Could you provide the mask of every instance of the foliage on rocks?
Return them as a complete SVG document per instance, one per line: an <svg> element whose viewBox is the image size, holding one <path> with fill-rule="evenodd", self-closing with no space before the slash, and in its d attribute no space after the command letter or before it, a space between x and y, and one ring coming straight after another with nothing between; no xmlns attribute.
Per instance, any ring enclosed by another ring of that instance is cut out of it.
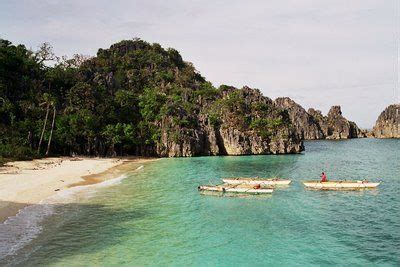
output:
<svg viewBox="0 0 400 267"><path fill-rule="evenodd" d="M233 127L242 131L252 131L257 133L263 138L269 138L280 129L289 125L284 117L273 105L272 101L262 96L259 91L248 88L238 89L228 86L216 88L197 71L191 63L184 61L178 51L172 48L164 49L158 44L151 44L139 39L121 41L113 45L108 49L99 49L95 58L77 55L70 59L55 56L50 45L45 43L38 51L32 51L21 45L15 45L5 40L0 40L0 157L34 157L50 153L54 155L69 155L78 154L103 156L108 155L188 155L207 154L207 145L204 140L209 133L205 128L209 126L213 129ZM174 150L178 150L172 154L167 151Z"/></svg>

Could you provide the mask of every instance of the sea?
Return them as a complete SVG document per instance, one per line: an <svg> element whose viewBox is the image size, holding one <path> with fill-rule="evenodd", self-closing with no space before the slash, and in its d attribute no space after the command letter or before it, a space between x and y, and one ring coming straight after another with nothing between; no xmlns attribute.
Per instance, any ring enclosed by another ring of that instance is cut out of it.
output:
<svg viewBox="0 0 400 267"><path fill-rule="evenodd" d="M99 184L73 188L56 195L53 200L25 208L16 216L10 218L0 226L0 266L328 266L332 265L349 266L400 266L400 139L353 139L336 141L306 141L304 153L293 155L224 156L182 158L165 158L143 164L135 164L122 176ZM279 177L293 180L289 186L277 189L270 195L247 195L199 194L197 187L204 184L219 184L223 177L257 177ZM301 181L318 180L322 171L326 172L329 180L365 180L382 182L377 189L357 191L318 191L305 189Z"/></svg>

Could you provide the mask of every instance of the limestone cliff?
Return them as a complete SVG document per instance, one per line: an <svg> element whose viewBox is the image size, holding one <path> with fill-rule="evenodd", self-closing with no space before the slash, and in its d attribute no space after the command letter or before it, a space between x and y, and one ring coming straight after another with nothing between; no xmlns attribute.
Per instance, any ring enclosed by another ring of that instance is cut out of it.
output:
<svg viewBox="0 0 400 267"><path fill-rule="evenodd" d="M341 107L339 106L332 106L326 118L326 122L323 126L324 132L326 139L346 139L353 138L364 137L361 131L355 123L348 120L342 116Z"/></svg>
<svg viewBox="0 0 400 267"><path fill-rule="evenodd" d="M349 121L343 117L340 106L332 106L326 117L324 116L321 111L310 108L307 112L298 104L289 98L279 98L275 100L275 104L279 107L288 111L290 117L298 132L301 133L302 138L307 140L322 139L344 139L365 137L365 135L354 122Z"/></svg>
<svg viewBox="0 0 400 267"><path fill-rule="evenodd" d="M324 135L319 125L313 116L312 116L301 106L288 97L283 97L281 98L276 98L275 102L277 106L284 109L288 111L291 120L294 125L301 136L302 139L310 140L311 139L323 139Z"/></svg>
<svg viewBox="0 0 400 267"><path fill-rule="evenodd" d="M184 127L175 123L173 119L166 119L160 122L159 126L162 131L160 142L157 146L157 155L162 156L167 156L171 157L182 156L213 155L235 155L268 154L298 153L304 150L302 139L292 124L287 112L277 108L272 100L262 95L259 90L248 88L237 89L233 87L224 86L219 89L218 94L213 101L198 99L197 103L203 103L191 114L182 114L182 119L194 121L195 125Z"/></svg>
<svg viewBox="0 0 400 267"><path fill-rule="evenodd" d="M389 106L388 106L380 115L377 120L373 130L374 136L377 138L400 138L400 104L394 104Z"/></svg>

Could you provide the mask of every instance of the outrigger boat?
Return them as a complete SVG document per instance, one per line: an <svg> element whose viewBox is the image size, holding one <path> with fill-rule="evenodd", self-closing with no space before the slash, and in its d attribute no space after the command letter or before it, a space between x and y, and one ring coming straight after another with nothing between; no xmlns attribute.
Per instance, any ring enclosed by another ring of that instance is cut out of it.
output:
<svg viewBox="0 0 400 267"><path fill-rule="evenodd" d="M245 185L252 185L271 186L279 186L288 185L292 182L290 180L275 178L228 178L222 178L223 182L227 184L236 185L244 184Z"/></svg>
<svg viewBox="0 0 400 267"><path fill-rule="evenodd" d="M356 190L367 189L371 189L375 188L380 185L380 182L357 181L342 181L338 180L340 181L328 181L324 182L316 181L307 181L303 182L303 183L305 187L310 189L327 190Z"/></svg>
<svg viewBox="0 0 400 267"><path fill-rule="evenodd" d="M216 192L229 193L235 193L254 194L270 194L274 191L273 190L272 188L262 188L244 187L240 187L234 186L227 184L221 184L223 185L218 185L214 186L208 185L199 186L198 189L200 191Z"/></svg>

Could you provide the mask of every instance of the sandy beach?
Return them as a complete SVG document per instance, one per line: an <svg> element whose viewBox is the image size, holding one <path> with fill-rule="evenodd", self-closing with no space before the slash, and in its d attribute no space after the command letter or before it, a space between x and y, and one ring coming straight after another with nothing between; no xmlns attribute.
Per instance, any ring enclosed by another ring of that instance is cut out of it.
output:
<svg viewBox="0 0 400 267"><path fill-rule="evenodd" d="M52 158L40 159L29 161L20 161L10 162L0 168L0 222L4 221L9 217L14 215L22 208L28 205L36 204L43 200L52 196L61 191L74 186L82 186L97 183L114 178L122 173L129 168L129 163L143 163L155 159L133 158L75 158L64 157L60 158Z"/></svg>

